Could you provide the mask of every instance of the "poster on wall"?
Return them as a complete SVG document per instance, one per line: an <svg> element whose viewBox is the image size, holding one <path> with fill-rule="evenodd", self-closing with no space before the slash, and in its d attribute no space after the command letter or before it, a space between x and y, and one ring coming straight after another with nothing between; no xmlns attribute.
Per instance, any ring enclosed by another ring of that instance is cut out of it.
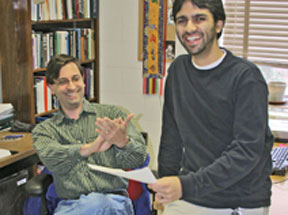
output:
<svg viewBox="0 0 288 215"><path fill-rule="evenodd" d="M155 94L159 93L162 95L163 82L163 78L165 75L165 65L166 61L171 62L175 57L175 29L172 14L172 5L173 1L161 0L145 0L143 1L139 0L139 30L138 53L138 59L143 61L143 94ZM169 10L170 12L169 18L168 15Z"/></svg>
<svg viewBox="0 0 288 215"><path fill-rule="evenodd" d="M145 78L163 78L165 69L165 49L166 27L166 7L165 0L144 0L144 15L143 26L144 30L143 35L143 74Z"/></svg>
<svg viewBox="0 0 288 215"><path fill-rule="evenodd" d="M165 41L166 47L166 62L171 62L174 60L175 54L175 41L176 37L175 30L175 25L173 17L172 9L174 0L168 0L167 5L167 9L166 36ZM139 13L138 26L138 60L141 61L143 60L143 38L144 18L143 20L144 14L144 2L143 0L139 0L139 10L138 15Z"/></svg>

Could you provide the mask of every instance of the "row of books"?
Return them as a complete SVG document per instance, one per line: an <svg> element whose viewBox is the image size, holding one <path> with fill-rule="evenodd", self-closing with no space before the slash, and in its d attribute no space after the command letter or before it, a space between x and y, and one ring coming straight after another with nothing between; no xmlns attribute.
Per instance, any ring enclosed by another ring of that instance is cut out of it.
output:
<svg viewBox="0 0 288 215"><path fill-rule="evenodd" d="M59 107L59 104L57 99L55 95L52 95L50 88L47 85L46 77L42 74L38 74L34 75L34 80L35 100L35 109L37 114L44 113ZM91 68L85 68L84 70L85 96L87 99L94 98L94 76L93 69Z"/></svg>
<svg viewBox="0 0 288 215"><path fill-rule="evenodd" d="M12 122L14 117L14 108L12 104L10 103L1 103L0 106L0 131L8 128L11 127Z"/></svg>
<svg viewBox="0 0 288 215"><path fill-rule="evenodd" d="M31 0L31 17L32 21L55 20L71 19L88 18L96 18L98 9L97 0Z"/></svg>
<svg viewBox="0 0 288 215"><path fill-rule="evenodd" d="M94 63L91 68L85 68L84 73L85 92L85 97L88 99L90 99L94 98L95 94L94 96Z"/></svg>
<svg viewBox="0 0 288 215"><path fill-rule="evenodd" d="M75 28L73 29L60 29L55 31L49 32L32 32L32 45L33 67L34 69L46 67L47 64L52 57L53 56L59 54L67 54L75 57L83 61L95 58L95 52L94 45L95 41L94 34L94 30L87 28Z"/></svg>
<svg viewBox="0 0 288 215"><path fill-rule="evenodd" d="M46 78L47 77L39 75L35 75L34 78L35 99L35 109L37 114L49 111L53 109L58 108L58 102L55 96L53 94L53 97L51 91L47 85Z"/></svg>

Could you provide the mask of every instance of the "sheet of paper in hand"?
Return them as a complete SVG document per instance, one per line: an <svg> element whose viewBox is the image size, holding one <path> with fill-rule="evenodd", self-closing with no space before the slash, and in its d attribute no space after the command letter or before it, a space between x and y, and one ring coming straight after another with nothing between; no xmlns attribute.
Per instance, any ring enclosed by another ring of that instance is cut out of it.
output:
<svg viewBox="0 0 288 215"><path fill-rule="evenodd" d="M141 169L137 169L129 171L125 171L121 169L110 168L92 164L88 164L89 167L94 170L99 171L110 174L130 179L144 183L148 184L157 182L156 181L156 179L149 167L145 167Z"/></svg>

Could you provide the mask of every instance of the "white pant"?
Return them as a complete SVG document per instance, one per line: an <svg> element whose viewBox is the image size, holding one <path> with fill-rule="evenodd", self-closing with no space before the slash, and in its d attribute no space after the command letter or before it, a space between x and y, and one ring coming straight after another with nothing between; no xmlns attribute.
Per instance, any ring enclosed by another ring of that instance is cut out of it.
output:
<svg viewBox="0 0 288 215"><path fill-rule="evenodd" d="M180 200L173 202L166 205L164 210L163 215L232 215L233 209L221 209L209 208L195 205L187 202L183 200ZM267 207L265 207L253 209L240 208L240 209L238 213L240 215L268 215L269 213L269 208Z"/></svg>

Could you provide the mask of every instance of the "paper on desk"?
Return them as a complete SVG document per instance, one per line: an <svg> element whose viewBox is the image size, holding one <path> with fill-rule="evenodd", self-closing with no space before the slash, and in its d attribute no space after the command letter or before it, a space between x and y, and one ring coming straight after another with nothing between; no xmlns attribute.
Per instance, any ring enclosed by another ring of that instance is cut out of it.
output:
<svg viewBox="0 0 288 215"><path fill-rule="evenodd" d="M6 157L6 156L10 156L11 154L11 152L9 150L5 149L0 149L0 159Z"/></svg>
<svg viewBox="0 0 288 215"><path fill-rule="evenodd" d="M277 138L284 139L288 139L288 120L282 119L271 119L270 117L269 121L269 125L272 131L273 135Z"/></svg>
<svg viewBox="0 0 288 215"><path fill-rule="evenodd" d="M12 104L8 103L1 103L0 106L0 120L3 120L13 117L14 114L13 113L14 110Z"/></svg>
<svg viewBox="0 0 288 215"><path fill-rule="evenodd" d="M286 110L278 111L280 110L269 110L269 118L282 119L288 119L288 111Z"/></svg>
<svg viewBox="0 0 288 215"><path fill-rule="evenodd" d="M11 114L9 113L13 112L13 108L12 104L8 103L1 103L0 106L0 114L5 114L3 115L7 114Z"/></svg>
<svg viewBox="0 0 288 215"><path fill-rule="evenodd" d="M110 174L130 179L144 183L148 184L157 182L156 181L156 179L149 167L146 167L139 169L129 171L125 171L121 169L111 168L101 166L92 164L88 164L89 167L95 170Z"/></svg>

